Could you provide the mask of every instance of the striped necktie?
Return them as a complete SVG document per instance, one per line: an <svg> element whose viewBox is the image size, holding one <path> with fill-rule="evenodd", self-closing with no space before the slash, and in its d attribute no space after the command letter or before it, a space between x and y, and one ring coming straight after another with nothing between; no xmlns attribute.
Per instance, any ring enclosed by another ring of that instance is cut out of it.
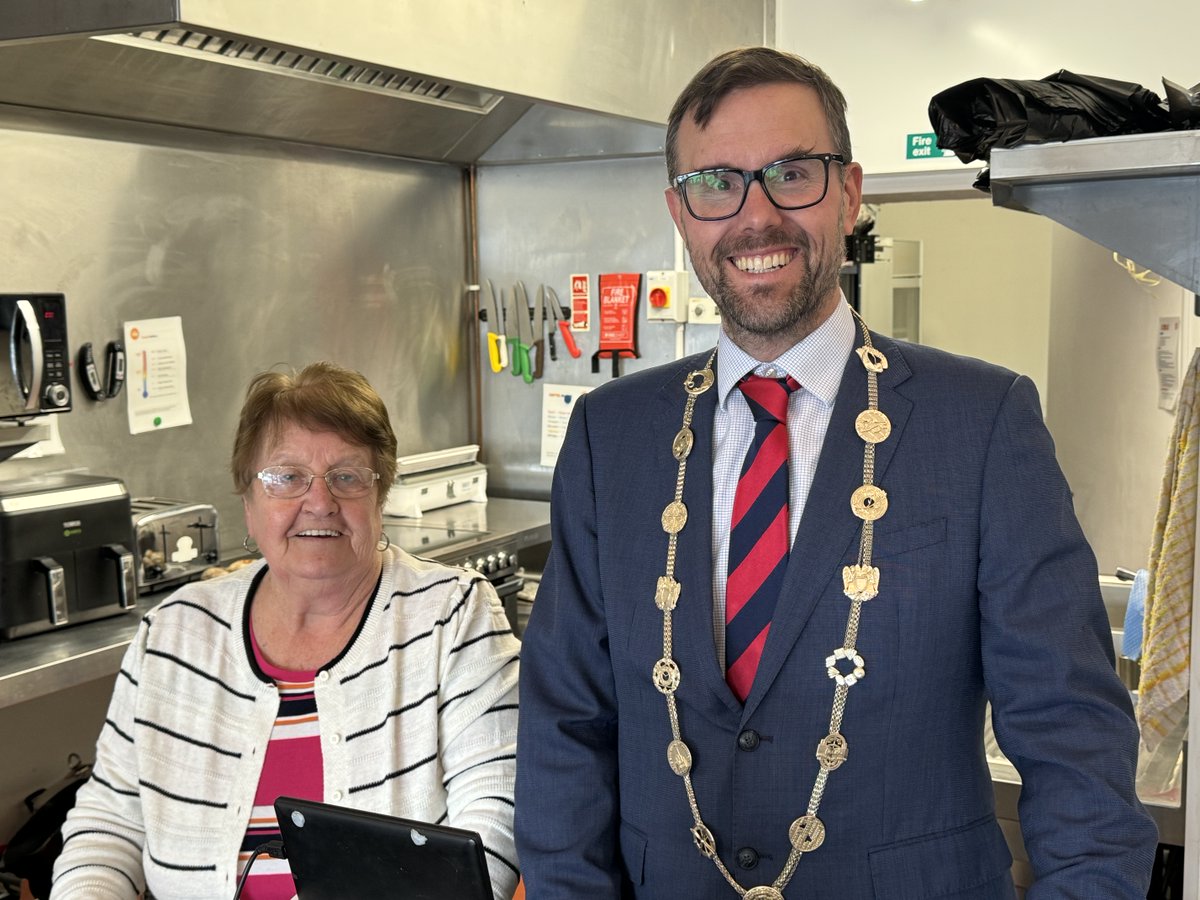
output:
<svg viewBox="0 0 1200 900"><path fill-rule="evenodd" d="M743 702L748 695L768 633L787 562L789 543L788 499L789 495L787 411L789 395L800 386L790 377L783 379L765 378L751 374L738 383L755 418L755 432L737 483L731 520L726 597L726 678L732 690Z"/></svg>

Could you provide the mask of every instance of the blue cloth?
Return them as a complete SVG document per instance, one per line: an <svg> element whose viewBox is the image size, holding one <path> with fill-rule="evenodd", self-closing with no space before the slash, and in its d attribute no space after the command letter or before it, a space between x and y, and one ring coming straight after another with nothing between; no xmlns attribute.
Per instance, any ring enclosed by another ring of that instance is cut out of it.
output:
<svg viewBox="0 0 1200 900"><path fill-rule="evenodd" d="M1148 571L1140 568L1135 576L1130 592L1125 616L1122 655L1135 661L1140 658L1142 649L1144 617L1148 582Z"/></svg>

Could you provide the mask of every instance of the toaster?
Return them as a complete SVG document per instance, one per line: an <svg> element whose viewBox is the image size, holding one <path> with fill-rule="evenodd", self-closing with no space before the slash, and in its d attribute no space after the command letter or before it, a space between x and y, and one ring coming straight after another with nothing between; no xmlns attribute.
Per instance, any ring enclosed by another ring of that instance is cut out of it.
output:
<svg viewBox="0 0 1200 900"><path fill-rule="evenodd" d="M146 497L131 499L134 551L139 595L195 580L208 568L217 564L219 557L218 513L213 505L166 498Z"/></svg>

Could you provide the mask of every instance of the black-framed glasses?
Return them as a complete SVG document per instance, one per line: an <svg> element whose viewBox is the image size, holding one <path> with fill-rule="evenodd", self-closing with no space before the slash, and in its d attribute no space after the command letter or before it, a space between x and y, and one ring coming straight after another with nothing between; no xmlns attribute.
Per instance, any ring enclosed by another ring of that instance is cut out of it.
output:
<svg viewBox="0 0 1200 900"><path fill-rule="evenodd" d="M737 215L743 206L752 182L758 180L767 198L780 210L798 210L819 204L827 194L830 162L845 164L845 156L833 153L797 155L773 162L755 171L724 167L703 169L678 175L672 181L681 194L687 209L694 218L704 221L722 220Z"/></svg>
<svg viewBox="0 0 1200 900"><path fill-rule="evenodd" d="M380 476L373 470L363 467L336 467L318 476L298 466L285 466L264 467L256 476L261 482L267 496L280 499L293 499L304 495L309 489L314 478L320 477L324 479L332 495L346 500L364 496L369 493Z"/></svg>

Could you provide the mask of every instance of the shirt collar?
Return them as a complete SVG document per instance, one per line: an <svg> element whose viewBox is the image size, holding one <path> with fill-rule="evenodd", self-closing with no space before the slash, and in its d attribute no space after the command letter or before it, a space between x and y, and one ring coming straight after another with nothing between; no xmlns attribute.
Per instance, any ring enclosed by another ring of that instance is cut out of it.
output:
<svg viewBox="0 0 1200 900"><path fill-rule="evenodd" d="M842 301L817 329L769 363L760 362L737 346L722 329L718 339L718 354L719 362L717 374L718 399L723 408L730 393L742 377L752 372L769 377L792 376L803 388L828 407L833 405L848 356L854 345L854 318L843 294Z"/></svg>

